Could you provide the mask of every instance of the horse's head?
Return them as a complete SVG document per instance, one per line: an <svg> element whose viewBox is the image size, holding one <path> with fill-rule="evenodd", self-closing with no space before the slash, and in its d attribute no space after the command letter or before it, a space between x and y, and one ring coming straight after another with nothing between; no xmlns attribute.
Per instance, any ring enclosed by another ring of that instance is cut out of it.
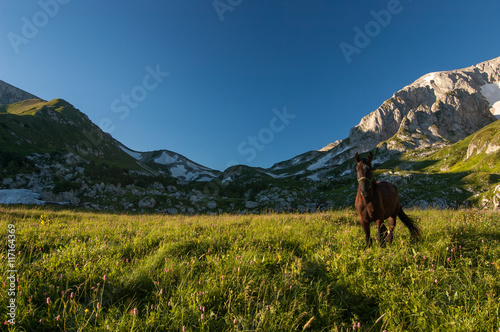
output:
<svg viewBox="0 0 500 332"><path fill-rule="evenodd" d="M361 159L358 153L355 154L355 160L357 164L356 169L357 173L357 177L359 185L359 189L364 197L368 197L370 195L373 181L372 166L373 155L370 151L367 159Z"/></svg>

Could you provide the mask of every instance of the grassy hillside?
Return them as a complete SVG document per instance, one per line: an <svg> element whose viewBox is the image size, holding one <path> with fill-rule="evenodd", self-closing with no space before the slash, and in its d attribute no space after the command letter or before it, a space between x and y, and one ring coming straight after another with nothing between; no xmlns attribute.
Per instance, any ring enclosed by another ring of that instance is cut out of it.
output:
<svg viewBox="0 0 500 332"><path fill-rule="evenodd" d="M10 331L38 330L133 331L303 331L384 331L497 331L500 327L500 214L475 211L409 211L410 216L419 221L424 233L422 242L410 243L408 232L400 222L396 228L395 243L384 248L365 249L362 231L353 210L300 215L294 214L195 216L131 215L104 214L35 208L3 207L0 217L0 229L15 229L15 268L17 272L16 325L6 325ZM4 273L4 283L0 283L0 307L7 308L9 284ZM7 236L3 235L2 256L6 261ZM9 319L2 310L2 320Z"/></svg>
<svg viewBox="0 0 500 332"><path fill-rule="evenodd" d="M500 121L496 121L463 140L452 145L437 149L433 148L409 151L378 166L376 173L377 178L395 182L400 190L404 201L424 200L431 203L438 202L445 206L471 206L487 208L493 208L492 198L496 193L497 187L500 183Z"/></svg>
<svg viewBox="0 0 500 332"><path fill-rule="evenodd" d="M23 101L9 105L0 105L0 151L25 155L32 153L65 153L69 152L97 162L105 162L109 164L129 169L140 169L135 160L120 149L111 136L103 132L84 114L67 102L61 99L56 99L46 102L39 99Z"/></svg>
<svg viewBox="0 0 500 332"><path fill-rule="evenodd" d="M485 127L474 134L459 142L434 153L425 159L438 161L427 169L431 171L462 172L475 172L500 173L500 121L496 121L490 125ZM493 148L498 146L498 150Z"/></svg>

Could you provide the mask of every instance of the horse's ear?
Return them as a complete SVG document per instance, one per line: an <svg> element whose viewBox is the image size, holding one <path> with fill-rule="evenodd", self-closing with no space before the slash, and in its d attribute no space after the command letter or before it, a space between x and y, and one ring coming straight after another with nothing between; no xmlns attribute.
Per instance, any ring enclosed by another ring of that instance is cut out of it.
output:
<svg viewBox="0 0 500 332"><path fill-rule="evenodd" d="M357 163L358 163L362 160L361 159L358 153L356 153L354 157L354 158L356 162Z"/></svg>
<svg viewBox="0 0 500 332"><path fill-rule="evenodd" d="M368 162L370 162L371 163L373 159L373 155L371 151L370 151L368 155Z"/></svg>

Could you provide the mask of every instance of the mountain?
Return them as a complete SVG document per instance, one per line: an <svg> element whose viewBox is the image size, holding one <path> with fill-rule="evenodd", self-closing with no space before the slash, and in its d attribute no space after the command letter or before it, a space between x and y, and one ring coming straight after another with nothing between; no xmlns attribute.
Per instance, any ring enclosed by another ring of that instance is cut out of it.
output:
<svg viewBox="0 0 500 332"><path fill-rule="evenodd" d="M218 172L197 164L178 154L167 150L151 152L136 152L129 149L96 126L86 115L67 102L61 99L57 99L47 102L40 99L30 99L7 105L0 105L0 124L4 130L0 131L0 150L5 151L25 153L33 152L38 153L69 152L86 159L98 162L102 162L147 174L164 174L187 181L208 181L217 176Z"/></svg>
<svg viewBox="0 0 500 332"><path fill-rule="evenodd" d="M5 104L10 104L25 100L32 99L37 99L39 98L27 92L13 86L1 80L0 81L0 105Z"/></svg>
<svg viewBox="0 0 500 332"><path fill-rule="evenodd" d="M179 154L166 150L146 152L139 152L131 150L100 129L86 115L64 100L58 99L46 101L37 98L19 101L11 104L0 105L0 188L14 190L10 193L3 192L2 201L10 203L11 195L18 197L22 193L27 193L19 189L28 189L41 196L42 201L61 202L95 208L116 209L156 208L160 211L177 211L173 206L179 207L182 202L190 202L190 198L200 192L205 183L217 177L220 172L207 168L192 161ZM175 203L166 197L167 193L174 195ZM198 203L196 211L205 209ZM25 93L24 97L28 98L33 96ZM123 196L117 204L117 196ZM190 211L188 206L183 212ZM18 99L24 95L18 94Z"/></svg>
<svg viewBox="0 0 500 332"><path fill-rule="evenodd" d="M396 153L401 153L410 149L418 149L447 146L461 140L496 120L500 115L500 57L463 69L431 73L424 75L411 84L398 91L378 108L363 118L358 125L351 129L348 137L330 144L317 152L321 154L315 154L297 170L297 165L292 161L297 158L293 158L287 163L294 166L288 169L278 168L281 175L295 176L302 174L310 179L318 179L327 178L332 168L343 163L352 157L355 152L363 152L377 149L377 162L381 162ZM279 164L269 170L275 172Z"/></svg>
<svg viewBox="0 0 500 332"><path fill-rule="evenodd" d="M27 201L46 202L64 203L101 210L136 211L150 211L170 213L204 213L278 211L309 211L353 205L357 186L352 154L373 151L376 178L393 182L399 187L402 204L424 208L429 206L448 207L472 206L485 208L500 207L500 171L498 164L500 157L500 121L496 121L500 113L500 57L464 69L427 74L395 93L378 108L363 118L350 132L349 137L334 142L317 151L310 151L278 163L267 169L238 165L221 172L208 168L172 151L166 150L139 152L128 148L100 129L84 114L63 99L45 101L0 81L0 98L7 103L0 105L0 178L1 202L12 202L12 197L27 193L31 195Z"/></svg>
<svg viewBox="0 0 500 332"><path fill-rule="evenodd" d="M146 152L138 152L130 149L119 143L120 148L129 155L141 163L148 166L152 169L157 170L163 174L167 174L184 182L196 181L203 182L209 182L218 176L220 172L198 164L179 154L168 150L161 150Z"/></svg>
<svg viewBox="0 0 500 332"><path fill-rule="evenodd" d="M406 152L397 160L391 160L379 166L377 172L383 176L389 175L388 179L401 185L401 190L405 199L413 205L425 207L434 203L443 207L456 207L460 205L500 209L500 152L500 119L483 128L462 140L456 143L434 151L416 150L410 150Z"/></svg>

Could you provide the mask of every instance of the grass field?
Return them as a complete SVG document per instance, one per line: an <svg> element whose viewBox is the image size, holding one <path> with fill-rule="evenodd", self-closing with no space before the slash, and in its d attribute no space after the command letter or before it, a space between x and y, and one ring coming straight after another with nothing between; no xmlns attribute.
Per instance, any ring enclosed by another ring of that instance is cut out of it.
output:
<svg viewBox="0 0 500 332"><path fill-rule="evenodd" d="M2 275L0 286L0 311L3 327L13 331L277 331L500 331L500 214L479 211L417 210L407 212L422 226L423 237L420 242L410 243L408 230L398 221L394 243L384 248L365 248L363 233L353 210L348 210L308 214L291 214L184 216L105 214L44 208L0 207ZM8 305L15 299L15 325L9 324ZM8 257L8 249L14 247L15 256ZM9 270L16 270L15 279L11 279Z"/></svg>

